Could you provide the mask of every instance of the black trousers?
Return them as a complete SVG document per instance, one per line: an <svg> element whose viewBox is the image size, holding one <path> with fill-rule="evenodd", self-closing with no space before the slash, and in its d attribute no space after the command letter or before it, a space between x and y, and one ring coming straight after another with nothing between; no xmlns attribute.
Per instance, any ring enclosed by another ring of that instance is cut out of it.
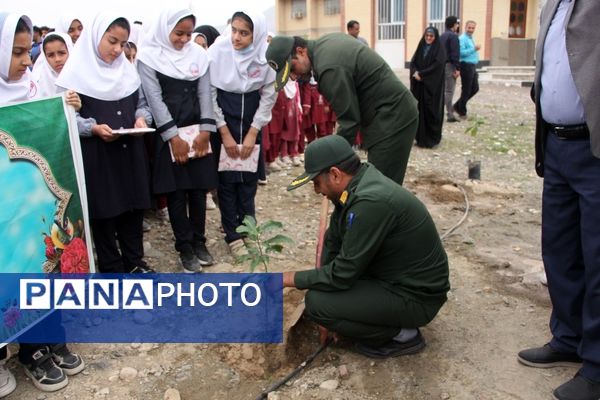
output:
<svg viewBox="0 0 600 400"><path fill-rule="evenodd" d="M479 90L478 75L475 64L462 62L460 64L461 88L461 95L458 101L454 105L455 108L459 115L463 116L467 115L467 103Z"/></svg>
<svg viewBox="0 0 600 400"><path fill-rule="evenodd" d="M221 221L225 234L225 242L230 243L243 237L236 232L236 228L241 225L246 214L255 218L255 198L257 190L257 181L252 182L230 183L220 183L218 189L219 207L221 214Z"/></svg>
<svg viewBox="0 0 600 400"><path fill-rule="evenodd" d="M205 243L206 199L207 190L203 189L194 189L192 190L178 190L167 194L169 216L173 232L175 236L175 247L178 252L183 253L192 253L194 244L201 243Z"/></svg>
<svg viewBox="0 0 600 400"><path fill-rule="evenodd" d="M132 210L124 213L116 217L103 219L91 219L91 228L98 260L98 268L99 272L108 273L126 273L137 266L144 266L143 255L143 210Z"/></svg>

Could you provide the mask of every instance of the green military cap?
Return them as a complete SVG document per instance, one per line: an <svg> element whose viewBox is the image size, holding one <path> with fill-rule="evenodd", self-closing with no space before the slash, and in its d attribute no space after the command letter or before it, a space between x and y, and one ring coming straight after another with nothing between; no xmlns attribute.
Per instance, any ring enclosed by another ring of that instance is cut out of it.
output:
<svg viewBox="0 0 600 400"><path fill-rule="evenodd" d="M330 135L311 142L306 148L304 157L305 161L305 172L294 180L287 188L288 191L295 189L305 184L310 181L318 175L333 166L352 157L357 157L354 151L346 139L337 135Z"/></svg>
<svg viewBox="0 0 600 400"><path fill-rule="evenodd" d="M275 70L277 74L275 84L275 89L278 91L284 87L289 78L291 65L291 54L293 50L294 42L293 37L287 36L275 36L271 41L266 52L266 58L269 66Z"/></svg>

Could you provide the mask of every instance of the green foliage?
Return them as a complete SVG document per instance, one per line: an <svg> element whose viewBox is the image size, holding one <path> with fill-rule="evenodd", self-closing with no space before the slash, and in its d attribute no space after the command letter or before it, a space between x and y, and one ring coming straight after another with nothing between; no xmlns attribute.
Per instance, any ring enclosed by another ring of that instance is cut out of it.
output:
<svg viewBox="0 0 600 400"><path fill-rule="evenodd" d="M270 260L269 253L281 253L285 244L293 244L293 240L285 235L278 234L266 239L266 235L282 228L283 224L281 222L270 220L258 226L255 219L249 215L244 217L243 224L235 230L244 236L244 244L248 254L236 258L236 261L241 263L246 262L250 262L250 272L253 272L260 264L264 265L265 272L268 272L268 265Z"/></svg>
<svg viewBox="0 0 600 400"><path fill-rule="evenodd" d="M477 117L470 119L471 125L466 128L465 131L466 134L470 134L473 137L475 137L479 131L480 127L485 124L485 118L479 116L475 116Z"/></svg>

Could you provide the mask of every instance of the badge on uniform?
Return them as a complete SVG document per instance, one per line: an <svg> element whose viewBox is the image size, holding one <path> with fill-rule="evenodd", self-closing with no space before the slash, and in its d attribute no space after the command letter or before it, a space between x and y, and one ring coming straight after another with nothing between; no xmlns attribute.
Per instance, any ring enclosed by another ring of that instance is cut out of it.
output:
<svg viewBox="0 0 600 400"><path fill-rule="evenodd" d="M353 223L354 217L355 219L355 214L351 212L351 213L348 214L347 219L347 229L350 229Z"/></svg>

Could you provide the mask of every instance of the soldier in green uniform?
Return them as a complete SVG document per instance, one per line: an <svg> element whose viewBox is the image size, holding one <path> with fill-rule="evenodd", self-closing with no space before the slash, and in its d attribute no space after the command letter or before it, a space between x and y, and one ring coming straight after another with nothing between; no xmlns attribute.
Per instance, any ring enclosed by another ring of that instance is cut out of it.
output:
<svg viewBox="0 0 600 400"><path fill-rule="evenodd" d="M290 77L295 78L312 74L318 84L318 89L331 105L336 114L339 127L337 133L353 145L357 132L361 132L364 147L368 152L368 160L384 174L398 183L402 185L409 156L418 126L418 112L415 99L407 88L403 85L384 60L371 49L348 35L340 33L326 35L316 40L307 41L299 37L277 36L271 41L266 54L267 60L272 68L277 71L276 89L280 91Z"/></svg>
<svg viewBox="0 0 600 400"><path fill-rule="evenodd" d="M305 173L291 183L287 190L294 189L312 180L315 192L326 196L335 206L325 239L320 269L284 273L283 280L284 286L308 290L305 301L307 316L326 329L355 340L357 352L373 357L387 357L416 353L424 347L425 343L418 328L424 326L432 320L447 299L446 294L449 289L447 257L433 221L425 206L413 194L382 174L371 163L362 163L346 140L336 134L316 140L308 145L305 154Z"/></svg>

